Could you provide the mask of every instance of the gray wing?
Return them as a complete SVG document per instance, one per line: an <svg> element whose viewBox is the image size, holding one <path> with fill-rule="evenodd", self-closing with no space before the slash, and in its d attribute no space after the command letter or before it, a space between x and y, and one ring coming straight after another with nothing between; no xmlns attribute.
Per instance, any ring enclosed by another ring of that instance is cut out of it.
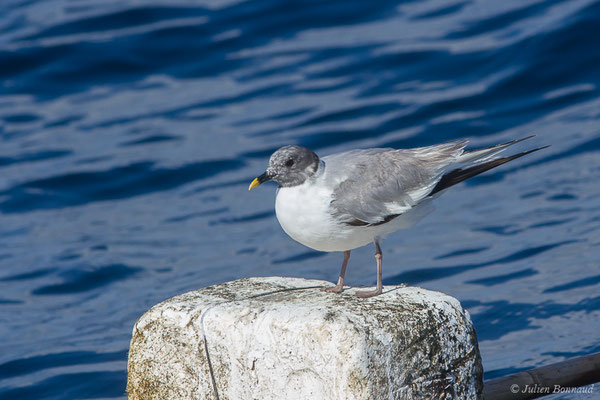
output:
<svg viewBox="0 0 600 400"><path fill-rule="evenodd" d="M407 211L426 198L449 166L456 163L468 141L455 141L439 145L405 150L380 149L357 150L324 157L325 167L325 178L328 184L334 186L333 198L330 205L333 213L337 219L352 225L375 225L384 223Z"/></svg>

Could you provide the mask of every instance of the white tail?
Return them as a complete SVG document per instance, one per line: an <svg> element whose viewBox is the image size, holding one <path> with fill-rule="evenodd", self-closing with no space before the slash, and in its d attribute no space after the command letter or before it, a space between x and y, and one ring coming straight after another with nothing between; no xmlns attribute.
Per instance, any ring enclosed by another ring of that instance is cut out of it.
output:
<svg viewBox="0 0 600 400"><path fill-rule="evenodd" d="M531 138L536 135L532 135L521 139L514 140L503 144L497 145L482 149L468 151L459 156L457 160L458 163L468 163L475 162L479 163L487 161L494 157L503 151L510 146L517 143Z"/></svg>

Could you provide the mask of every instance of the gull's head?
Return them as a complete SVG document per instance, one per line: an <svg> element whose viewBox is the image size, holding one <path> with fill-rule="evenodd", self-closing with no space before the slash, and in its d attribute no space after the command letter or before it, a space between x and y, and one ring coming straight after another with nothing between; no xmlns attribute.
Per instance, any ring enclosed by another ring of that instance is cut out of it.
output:
<svg viewBox="0 0 600 400"><path fill-rule="evenodd" d="M295 145L289 145L279 149L271 155L269 162L269 166L263 174L253 180L249 187L249 190L267 181L273 180L278 183L280 187L293 187L301 184L316 173L319 165L319 157L313 152L307 148Z"/></svg>

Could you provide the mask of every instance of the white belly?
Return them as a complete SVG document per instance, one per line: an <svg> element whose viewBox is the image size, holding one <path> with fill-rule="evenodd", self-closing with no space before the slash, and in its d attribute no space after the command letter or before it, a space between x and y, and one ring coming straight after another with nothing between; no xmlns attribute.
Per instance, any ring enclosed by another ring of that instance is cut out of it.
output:
<svg viewBox="0 0 600 400"><path fill-rule="evenodd" d="M351 250L372 243L376 238L380 238L394 231L410 227L433 210L431 199L427 199L409 211L387 223L375 226L354 226L338 223L330 213L329 207L332 196L331 190L318 186L302 184L291 188L279 188L276 199L276 214L279 222L284 231L293 239L306 246L319 251L342 251Z"/></svg>
<svg viewBox="0 0 600 400"><path fill-rule="evenodd" d="M337 223L330 214L329 207L331 199L331 190L320 187L310 186L310 191L307 185L303 184L295 187L279 189L276 199L276 214L279 222L284 231L293 239L310 248L321 251L344 251L363 246L373 241L374 236L370 229L362 229Z"/></svg>

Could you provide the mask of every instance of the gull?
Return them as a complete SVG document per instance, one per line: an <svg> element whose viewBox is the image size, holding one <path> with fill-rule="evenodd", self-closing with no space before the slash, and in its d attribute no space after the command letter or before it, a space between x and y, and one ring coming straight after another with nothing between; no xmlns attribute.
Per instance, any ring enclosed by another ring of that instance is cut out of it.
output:
<svg viewBox="0 0 600 400"><path fill-rule="evenodd" d="M355 150L329 155L321 158L308 148L296 145L291 145L280 148L271 155L267 170L251 182L249 190L267 181L275 181L278 185L275 206L277 218L282 228L292 239L314 250L326 252L344 252L344 257L338 281L335 287L324 289L329 292L342 293L344 286L344 278L351 250L374 243L377 268L377 287L373 290L359 291L355 294L362 299L382 294L382 254L380 242L385 235L411 226L433 210L432 202L447 189L467 179L515 159L547 147L536 148L506 157L498 157L499 153L514 144L533 137L535 135L482 149L466 151L467 140L457 140L431 146L408 149L376 148Z"/></svg>

